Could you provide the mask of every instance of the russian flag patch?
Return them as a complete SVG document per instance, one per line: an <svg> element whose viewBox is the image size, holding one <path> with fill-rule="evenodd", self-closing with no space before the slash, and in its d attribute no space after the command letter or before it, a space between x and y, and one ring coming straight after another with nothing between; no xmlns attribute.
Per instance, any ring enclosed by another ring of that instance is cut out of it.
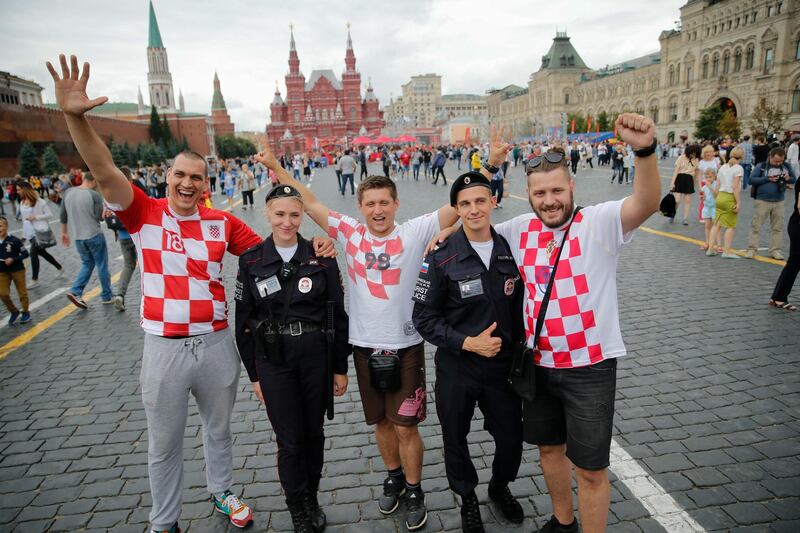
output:
<svg viewBox="0 0 800 533"><path fill-rule="evenodd" d="M428 271L429 264L428 263L424 261L421 266L420 273L426 274Z"/></svg>

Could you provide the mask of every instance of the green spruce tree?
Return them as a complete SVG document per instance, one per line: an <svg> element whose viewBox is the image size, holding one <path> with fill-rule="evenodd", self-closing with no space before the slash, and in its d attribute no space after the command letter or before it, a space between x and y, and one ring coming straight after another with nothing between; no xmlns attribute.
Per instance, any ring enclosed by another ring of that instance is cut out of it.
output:
<svg viewBox="0 0 800 533"><path fill-rule="evenodd" d="M45 175L52 176L60 174L66 170L64 166L61 162L55 149L53 144L49 144L45 149L42 156L43 164L43 170Z"/></svg>
<svg viewBox="0 0 800 533"><path fill-rule="evenodd" d="M18 156L19 169L18 173L25 178L32 176L37 176L41 175L41 171L39 163L38 156L34 147L30 142L25 142L20 149Z"/></svg>

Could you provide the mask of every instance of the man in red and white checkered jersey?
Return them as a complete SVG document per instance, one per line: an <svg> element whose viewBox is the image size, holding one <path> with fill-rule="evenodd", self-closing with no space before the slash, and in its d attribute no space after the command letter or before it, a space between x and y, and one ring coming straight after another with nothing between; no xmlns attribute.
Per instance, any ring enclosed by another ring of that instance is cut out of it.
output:
<svg viewBox="0 0 800 533"><path fill-rule="evenodd" d="M230 422L241 366L233 338L228 329L226 296L222 280L222 260L226 251L237 255L263 241L242 222L228 213L197 206L208 185L206 164L202 156L193 152L183 152L177 156L167 174L168 198L159 200L150 198L131 184L114 164L109 150L85 118L86 112L108 100L104 97L89 99L86 92L90 66L85 62L80 79L77 58L72 56L70 66L61 54L62 77L58 75L51 64L46 63L55 82L55 93L78 151L91 170L106 201L124 223L136 246L141 273L142 303L142 326L145 331L144 349L140 381L148 429L148 470L152 496L151 527L153 531L177 531L183 492L183 442L190 392L194 395L203 424L203 438L207 485L215 509L228 516L234 526L243 527L252 521L252 511L231 491L233 458Z"/></svg>
<svg viewBox="0 0 800 533"><path fill-rule="evenodd" d="M416 425L426 417L426 398L424 344L412 321L413 303L411 299L426 245L441 228L453 225L457 219L455 210L448 205L399 225L395 224L395 215L399 205L396 187L392 180L383 176L370 176L359 184L357 192L358 207L366 223L328 209L310 190L295 180L278 162L268 148L255 158L274 171L281 183L291 185L301 192L305 209L317 224L344 247L349 282L348 289L349 339L353 347L358 385L367 424L375 426L377 444L389 474L384 483L384 493L378 501L382 514L394 513L405 490L407 502L406 527L415 531L426 525L427 513L420 483L424 448ZM374 351L390 351L399 357L400 388L392 391L378 391L370 382L368 362Z"/></svg>
<svg viewBox="0 0 800 533"><path fill-rule="evenodd" d="M524 281L525 293L524 317L528 344L536 366L536 393L532 402L523 401L525 441L539 445L542 467L553 504L554 514L541 531L579 531L572 504L571 464L575 465L578 489L579 511L584 532L605 530L610 499L610 487L607 476L614 409L617 358L626 354L619 324L616 278L617 260L622 247L630 241L633 231L658 209L660 198L660 180L654 150L656 145L653 122L641 115L623 114L617 119L616 128L621 139L635 148L638 159L632 194L623 200L606 202L584 208L574 215L573 192L575 188L564 151L553 151L531 158L526 165L528 193L533 213L522 215L495 226L496 231L508 240ZM539 339L535 347L533 341L537 317L567 227L567 238L554 274L555 278Z"/></svg>

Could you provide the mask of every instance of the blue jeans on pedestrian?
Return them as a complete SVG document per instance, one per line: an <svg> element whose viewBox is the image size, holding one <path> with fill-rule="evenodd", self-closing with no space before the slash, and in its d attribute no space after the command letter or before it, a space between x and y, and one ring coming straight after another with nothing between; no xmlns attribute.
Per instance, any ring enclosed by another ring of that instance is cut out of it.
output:
<svg viewBox="0 0 800 533"><path fill-rule="evenodd" d="M101 298L104 302L112 299L113 295L108 267L108 257L106 241L103 233L99 233L93 237L85 240L75 240L75 245L82 263L81 268L69 292L76 296L81 297L95 267L97 267L102 290Z"/></svg>
<svg viewBox="0 0 800 533"><path fill-rule="evenodd" d="M347 183L349 180L351 191L352 196L355 194L354 183L354 174L344 174L343 172L341 179L341 185L340 192L344 196Z"/></svg>
<svg viewBox="0 0 800 533"><path fill-rule="evenodd" d="M743 180L742 184L743 190L747 189L749 185L749 180L752 168L752 164L745 164L741 164L743 171Z"/></svg>
<svg viewBox="0 0 800 533"><path fill-rule="evenodd" d="M419 174L420 164L413 164L412 166L413 176L414 180L419 180Z"/></svg>

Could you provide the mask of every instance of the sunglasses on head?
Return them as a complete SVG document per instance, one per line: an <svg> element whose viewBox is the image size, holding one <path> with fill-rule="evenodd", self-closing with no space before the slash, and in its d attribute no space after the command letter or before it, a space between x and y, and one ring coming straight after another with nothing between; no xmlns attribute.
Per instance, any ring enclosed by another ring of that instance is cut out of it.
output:
<svg viewBox="0 0 800 533"><path fill-rule="evenodd" d="M557 151L550 151L539 156L535 156L529 159L526 165L526 173L528 173L542 165L545 160L552 164L557 164L563 161L566 163L566 157L564 153Z"/></svg>

